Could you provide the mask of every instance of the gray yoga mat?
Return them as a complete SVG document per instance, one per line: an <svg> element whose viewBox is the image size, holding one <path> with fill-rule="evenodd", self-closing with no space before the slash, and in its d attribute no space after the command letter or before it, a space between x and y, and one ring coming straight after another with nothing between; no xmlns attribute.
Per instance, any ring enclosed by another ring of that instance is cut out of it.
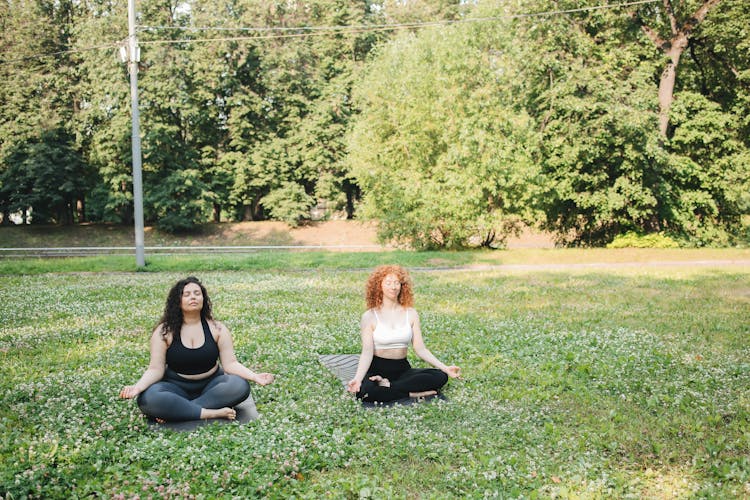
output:
<svg viewBox="0 0 750 500"><path fill-rule="evenodd" d="M190 420L190 421L159 423L150 419L148 421L150 428L154 430L163 430L167 429L177 431L191 431L199 427L216 424L230 424L236 422L240 424L245 424L251 421L255 420L259 417L252 395L234 407L236 411L236 419L232 421L225 419Z"/></svg>
<svg viewBox="0 0 750 500"><path fill-rule="evenodd" d="M341 381L342 385L346 388L346 384L353 378L356 373L359 359L359 354L333 354L329 355L319 355L320 362L334 375ZM447 399L441 394L417 399L407 397L394 401L383 403L362 402L362 405L367 408L400 405L411 405L416 403L427 402L439 399L443 400Z"/></svg>

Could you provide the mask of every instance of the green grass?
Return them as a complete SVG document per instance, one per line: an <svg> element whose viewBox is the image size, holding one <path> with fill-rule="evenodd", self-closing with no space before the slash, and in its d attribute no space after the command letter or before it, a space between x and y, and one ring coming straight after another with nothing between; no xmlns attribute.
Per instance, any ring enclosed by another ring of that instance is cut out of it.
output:
<svg viewBox="0 0 750 500"><path fill-rule="evenodd" d="M132 271L159 272L200 272L225 270L242 271L287 270L347 270L371 267L378 264L398 262L407 267L446 269L471 266L596 264L637 263L651 264L693 261L750 261L750 249L518 249L514 250L479 250L456 252L447 251L419 252L398 250L377 252L349 252L264 250L241 254L183 255L146 255L146 268L138 269L133 255L61 258L20 258L12 257L0 258L0 275L37 274L67 272L128 272Z"/></svg>
<svg viewBox="0 0 750 500"><path fill-rule="evenodd" d="M211 260L165 259L161 272L6 274L0 284L0 495L12 498L130 497L409 498L504 497L623 498L748 497L750 489L750 265L538 270L444 270L441 263L477 264L507 255L502 263L521 263L521 253L430 254L387 253L388 261L431 262L433 269L414 271L418 307L429 347L443 360L462 366L465 379L448 383L445 403L365 411L317 361L317 354L358 351L363 284L369 268L382 258L373 254L278 254L263 265L238 264L236 271L196 271L209 288L217 316L233 330L239 358L255 369L277 373L274 385L252 388L261 419L246 425L214 425L187 434L150 431L133 402L116 398L121 387L137 380L148 361L147 337L160 313L167 289L188 270L182 265L209 266ZM675 254L569 252L553 254L552 262L673 260ZM707 260L716 254L696 253L690 259ZM541 262L532 251L525 262Z"/></svg>

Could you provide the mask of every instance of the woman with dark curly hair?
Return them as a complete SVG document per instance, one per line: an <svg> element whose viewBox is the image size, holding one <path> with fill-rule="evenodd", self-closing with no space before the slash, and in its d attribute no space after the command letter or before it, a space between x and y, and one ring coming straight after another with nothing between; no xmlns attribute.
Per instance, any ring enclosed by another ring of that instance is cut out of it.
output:
<svg viewBox="0 0 750 500"><path fill-rule="evenodd" d="M135 385L125 386L120 393L120 397L129 399L137 396L138 405L144 414L160 422L221 418L232 420L237 416L233 407L249 397L250 389L246 381L252 381L262 385L270 384L275 377L269 373L255 373L237 361L230 330L220 322L213 319L210 299L203 284L196 277L189 277L177 282L169 292L161 320L151 335L149 366Z"/></svg>
<svg viewBox="0 0 750 500"><path fill-rule="evenodd" d="M395 265L378 266L369 277L366 287L366 300L368 309L363 315L361 321L362 350L354 378L347 383L347 390L366 402L386 402L410 397L415 398L435 395L448 379L460 377L460 368L456 366L447 366L438 360L424 344L419 317L413 306L413 291L411 279L403 267ZM410 342L419 357L436 368L420 369L412 368L406 358Z"/></svg>

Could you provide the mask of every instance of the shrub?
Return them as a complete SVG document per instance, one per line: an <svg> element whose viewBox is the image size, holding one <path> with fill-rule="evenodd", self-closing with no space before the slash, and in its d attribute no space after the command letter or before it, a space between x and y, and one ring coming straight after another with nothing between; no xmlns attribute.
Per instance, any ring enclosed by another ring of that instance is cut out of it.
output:
<svg viewBox="0 0 750 500"><path fill-rule="evenodd" d="M679 248L680 246L678 242L661 232L646 234L640 234L631 231L624 234L616 236L612 242L607 245L607 248Z"/></svg>

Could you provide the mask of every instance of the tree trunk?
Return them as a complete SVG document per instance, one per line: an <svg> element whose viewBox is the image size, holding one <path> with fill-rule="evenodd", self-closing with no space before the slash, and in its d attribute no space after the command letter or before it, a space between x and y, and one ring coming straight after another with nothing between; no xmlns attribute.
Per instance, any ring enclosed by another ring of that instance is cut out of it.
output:
<svg viewBox="0 0 750 500"><path fill-rule="evenodd" d="M676 81L676 71L681 55L684 50L684 47L675 46L667 53L670 59L661 75L658 92L659 108L659 130L661 135L666 138L669 125L669 113L674 97L674 89ZM687 42L687 36L684 41Z"/></svg>
<svg viewBox="0 0 750 500"><path fill-rule="evenodd" d="M76 200L76 211L77 219L78 223L86 222L85 203L85 199L81 198L81 199Z"/></svg>
<svg viewBox="0 0 750 500"><path fill-rule="evenodd" d="M265 214L261 202L262 197L258 196L255 200L253 204L253 220L265 220Z"/></svg>
<svg viewBox="0 0 750 500"><path fill-rule="evenodd" d="M213 219L215 223L220 223L221 211L221 205L217 203L213 203Z"/></svg>
<svg viewBox="0 0 750 500"><path fill-rule="evenodd" d="M346 198L346 218L350 220L354 218L355 202L359 198L360 194L359 186L358 186L347 179L345 179L343 183L343 187L345 192Z"/></svg>
<svg viewBox="0 0 750 500"><path fill-rule="evenodd" d="M671 0L663 0L664 7L670 24L671 36L668 40L663 38L653 29L644 23L634 11L630 16L638 23L644 33L669 59L668 63L661 76L658 92L659 108L659 132L666 139L669 125L669 113L674 97L674 91L677 69L681 55L688 46L692 32L705 18L711 8L717 5L722 0L704 0L700 7L687 20L680 28L678 23Z"/></svg>

